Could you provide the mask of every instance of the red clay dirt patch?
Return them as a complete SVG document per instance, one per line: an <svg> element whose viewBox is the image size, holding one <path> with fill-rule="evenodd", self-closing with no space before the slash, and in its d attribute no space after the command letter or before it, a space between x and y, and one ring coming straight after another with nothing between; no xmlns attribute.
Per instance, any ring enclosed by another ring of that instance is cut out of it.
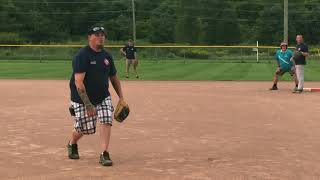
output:
<svg viewBox="0 0 320 180"><path fill-rule="evenodd" d="M320 178L320 128L319 111L320 93L291 94L292 83L280 83L280 91L274 92L266 90L271 86L271 82L130 82L122 82L125 94L132 111L130 117L124 124L114 123L110 150L112 159L115 163L113 167L103 167L98 164L98 158L100 151L98 135L84 137L79 143L80 160L68 160L65 146L71 133L73 120L68 114L69 96L68 81L0 80L0 127L0 179L147 179L316 179ZM320 83L307 83L306 87L320 87ZM112 91L114 103L117 99L113 90Z"/></svg>

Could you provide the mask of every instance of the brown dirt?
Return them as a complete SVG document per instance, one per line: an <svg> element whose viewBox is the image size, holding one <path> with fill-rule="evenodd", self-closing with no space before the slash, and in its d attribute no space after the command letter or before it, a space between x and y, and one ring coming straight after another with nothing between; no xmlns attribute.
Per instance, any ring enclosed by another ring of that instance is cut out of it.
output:
<svg viewBox="0 0 320 180"><path fill-rule="evenodd" d="M0 128L0 179L147 179L320 179L320 126L319 111L320 93L306 93L298 95L291 93L292 83L286 83L280 82L281 91L275 92L266 91L271 86L271 82L123 82L123 88L128 102L132 110L130 117L124 124L114 123L111 144L111 156L115 164L113 167L103 167L98 164L99 140L97 135L84 137L79 143L81 160L68 160L65 146L71 131L73 120L68 114L69 96L68 81L61 81L0 80ZM320 87L320 83L306 83L307 87ZM114 103L117 100L112 90Z"/></svg>

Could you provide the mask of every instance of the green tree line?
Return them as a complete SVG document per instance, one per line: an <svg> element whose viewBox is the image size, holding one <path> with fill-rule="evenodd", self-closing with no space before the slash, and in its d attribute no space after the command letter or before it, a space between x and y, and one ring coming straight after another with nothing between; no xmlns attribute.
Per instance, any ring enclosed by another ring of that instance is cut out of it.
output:
<svg viewBox="0 0 320 180"><path fill-rule="evenodd" d="M171 43L221 45L242 44L254 44L257 40L263 44L270 44L279 43L283 37L283 0L277 0L204 0L160 0L156 1L144 0L135 0L137 39L150 43ZM9 43L39 43L77 41L83 39L89 27L96 25L104 26L108 33L108 39L116 41L122 41L132 38L132 0L49 0L1 0L0 7L0 44ZM320 26L320 0L289 0L289 42L294 42L295 34L304 34L309 44L317 44L320 38L318 34Z"/></svg>

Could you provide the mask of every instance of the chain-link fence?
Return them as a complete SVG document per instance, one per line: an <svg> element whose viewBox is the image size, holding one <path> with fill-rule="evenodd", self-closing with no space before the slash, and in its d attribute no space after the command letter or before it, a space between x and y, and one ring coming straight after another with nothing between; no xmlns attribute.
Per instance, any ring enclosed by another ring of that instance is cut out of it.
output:
<svg viewBox="0 0 320 180"><path fill-rule="evenodd" d="M137 46L137 51L139 60L146 61L161 61L165 62L178 61L211 62L226 62L224 63L232 62L247 63L262 62L270 62L274 60L274 57L277 47L263 46L259 47L251 46ZM82 46L76 45L0 45L0 61L37 61L41 62L48 61L71 61L73 57ZM111 53L115 60L119 60L124 58L120 53L121 46L106 46L107 51ZM310 59L320 60L320 53L319 49L313 49L311 53Z"/></svg>

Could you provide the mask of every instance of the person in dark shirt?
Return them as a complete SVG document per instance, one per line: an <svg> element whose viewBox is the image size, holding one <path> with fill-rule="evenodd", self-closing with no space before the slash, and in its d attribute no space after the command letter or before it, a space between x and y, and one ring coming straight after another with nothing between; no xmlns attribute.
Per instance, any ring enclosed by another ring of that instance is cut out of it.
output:
<svg viewBox="0 0 320 180"><path fill-rule="evenodd" d="M124 100L119 79L117 75L117 71L112 56L104 50L104 44L106 35L103 27L94 27L88 31L88 45L80 50L74 57L72 62L73 72L69 83L71 94L71 106L70 108L73 113L75 119L74 128L69 142L67 146L68 150L68 155L70 159L79 159L78 148L77 141L84 135L94 134L96 131L97 120L99 120L100 126L100 134L102 151L99 162L104 166L111 166L113 163L109 155L108 149L110 138L113 108L110 93L108 89L109 87L109 79L119 98L119 102Z"/></svg>
<svg viewBox="0 0 320 180"><path fill-rule="evenodd" d="M125 47L121 48L120 51L126 58L126 78L129 78L129 70L131 65L133 65L134 71L136 75L136 78L140 78L139 77L137 70L138 63L137 54L136 48L134 46L134 42L130 39Z"/></svg>
<svg viewBox="0 0 320 180"><path fill-rule="evenodd" d="M299 83L297 89L294 90L293 93L301 93L303 92L304 82L304 67L307 63L306 62L306 58L309 56L308 45L304 43L304 40L302 35L297 35L296 38L297 43L295 51L295 55L293 59L294 60L296 72Z"/></svg>

